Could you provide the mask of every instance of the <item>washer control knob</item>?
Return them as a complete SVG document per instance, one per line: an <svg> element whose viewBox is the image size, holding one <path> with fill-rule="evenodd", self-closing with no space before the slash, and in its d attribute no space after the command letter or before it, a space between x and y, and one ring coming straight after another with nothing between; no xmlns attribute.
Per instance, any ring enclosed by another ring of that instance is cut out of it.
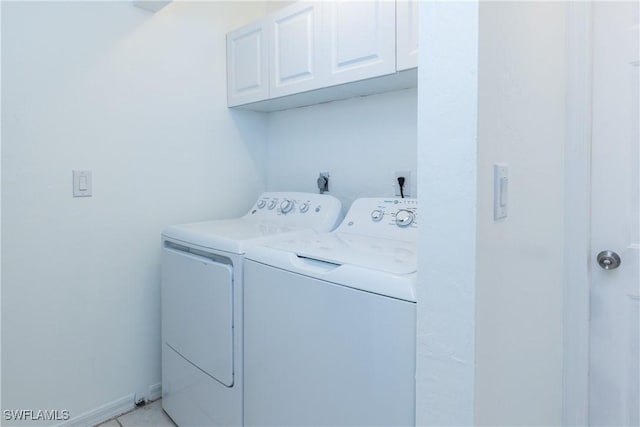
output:
<svg viewBox="0 0 640 427"><path fill-rule="evenodd" d="M294 205L292 201L288 199L286 199L282 201L280 205L281 212L286 214L287 213L291 211Z"/></svg>
<svg viewBox="0 0 640 427"><path fill-rule="evenodd" d="M276 199L272 199L267 205L267 208L270 210L274 209L277 204L277 200Z"/></svg>
<svg viewBox="0 0 640 427"><path fill-rule="evenodd" d="M310 206L308 202L304 202L300 207L299 209L301 213L305 213L309 210Z"/></svg>
<svg viewBox="0 0 640 427"><path fill-rule="evenodd" d="M399 210L396 214L396 224L400 227L406 227L413 223L414 219L414 214L411 212L407 210Z"/></svg>
<svg viewBox="0 0 640 427"><path fill-rule="evenodd" d="M373 210L371 213L371 218L374 222L378 222L382 220L384 216L384 212L382 210L378 209L377 210Z"/></svg>
<svg viewBox="0 0 640 427"><path fill-rule="evenodd" d="M266 201L264 200L260 200L257 202L257 206L259 209L263 209L266 205Z"/></svg>

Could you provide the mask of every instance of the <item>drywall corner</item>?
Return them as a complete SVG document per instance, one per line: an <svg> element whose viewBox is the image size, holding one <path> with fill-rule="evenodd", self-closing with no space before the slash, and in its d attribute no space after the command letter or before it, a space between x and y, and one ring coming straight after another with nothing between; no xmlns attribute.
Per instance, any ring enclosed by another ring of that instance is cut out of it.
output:
<svg viewBox="0 0 640 427"><path fill-rule="evenodd" d="M442 2L420 2L420 51L430 53L419 57L418 100L418 195L421 204L419 239L419 280L417 294L416 424L421 425L456 426L474 425L475 324L476 200L477 185L476 167L477 97L478 1L456 3Z"/></svg>

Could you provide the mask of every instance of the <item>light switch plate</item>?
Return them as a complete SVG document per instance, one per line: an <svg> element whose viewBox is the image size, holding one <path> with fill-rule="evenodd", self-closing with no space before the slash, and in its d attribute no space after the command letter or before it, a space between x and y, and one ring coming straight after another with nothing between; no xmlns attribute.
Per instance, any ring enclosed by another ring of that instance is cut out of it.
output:
<svg viewBox="0 0 640 427"><path fill-rule="evenodd" d="M506 218L508 214L508 192L509 188L508 165L501 163L496 163L494 166L494 220Z"/></svg>
<svg viewBox="0 0 640 427"><path fill-rule="evenodd" d="M72 170L73 176L73 197L88 197L92 196L92 171L88 170Z"/></svg>

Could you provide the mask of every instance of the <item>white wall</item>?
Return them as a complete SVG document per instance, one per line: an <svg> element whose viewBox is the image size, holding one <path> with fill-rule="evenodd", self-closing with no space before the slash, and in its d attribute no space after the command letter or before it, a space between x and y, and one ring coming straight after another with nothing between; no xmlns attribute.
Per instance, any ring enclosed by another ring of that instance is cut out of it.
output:
<svg viewBox="0 0 640 427"><path fill-rule="evenodd" d="M416 182L417 89L409 89L362 97L354 98L284 111L269 113L269 143L267 167L267 184L270 191L287 190L317 192L316 180L320 171L330 171L330 193L341 200L346 211L353 200L360 197L394 196L395 171L412 171L413 190L410 196L415 196Z"/></svg>
<svg viewBox="0 0 640 427"><path fill-rule="evenodd" d="M130 2L3 2L2 25L2 370L3 409L68 409L73 417L132 394L144 397L149 386L160 382L159 246L161 229L167 224L236 215L244 212L265 185L265 116L256 113L227 111L224 33L265 13L265 3L233 2L174 2L155 15L132 6ZM72 198L71 169L93 170L93 198Z"/></svg>
<svg viewBox="0 0 640 427"><path fill-rule="evenodd" d="M418 425L453 426L473 425L474 409L474 349L476 233L476 147L478 74L478 2L465 2L425 2L420 4L420 37L418 119L418 171L420 211L417 324L416 421Z"/></svg>
<svg viewBox="0 0 640 427"><path fill-rule="evenodd" d="M266 13L270 13L277 10L281 9L296 2L298 0L266 0L265 3L265 9Z"/></svg>
<svg viewBox="0 0 640 427"><path fill-rule="evenodd" d="M563 186L563 176L565 52L565 4L558 2L480 2L478 158L478 205L476 375L476 425L561 425L562 392ZM509 217L503 220L493 221L493 165L496 161L509 164Z"/></svg>
<svg viewBox="0 0 640 427"><path fill-rule="evenodd" d="M393 194L393 171L418 168L421 210L420 259L417 416L419 424L472 424L474 392L476 424L558 424L560 419L562 223L561 200L562 131L563 21L561 4L484 3L480 5L480 52L477 219L475 214L474 57L478 5L422 3L421 22L433 10L431 26L423 25L421 44L438 49L421 58L420 114L416 115L417 91L411 90L341 101L265 115L225 109L224 34L273 8L263 3L175 2L154 16L123 2L2 2L2 44L2 374L3 408L68 408L74 416L133 393L145 394L149 385L159 383L159 232L167 224L240 214L267 182L268 188L314 191L318 170L330 170L332 192L348 206L355 197ZM498 160L511 166L510 218L498 224L491 221L491 164ZM71 198L71 169L93 169L94 197L86 199ZM474 286L475 220L478 226L477 291ZM426 60L446 67L423 74ZM421 127L416 161L416 127ZM433 28L454 30L447 36ZM473 353L475 320L477 347ZM438 209L426 211L427 202Z"/></svg>
<svg viewBox="0 0 640 427"><path fill-rule="evenodd" d="M1 297L2 291L2 227L2 165L1 159L2 147L2 120L0 120L0 382L1 384L2 372L2 338L1 340L2 332L2 301ZM1 29L3 2L0 1L0 100L2 93L2 43ZM2 400L2 388L0 383L0 407ZM2 116L2 102L0 102L0 119Z"/></svg>

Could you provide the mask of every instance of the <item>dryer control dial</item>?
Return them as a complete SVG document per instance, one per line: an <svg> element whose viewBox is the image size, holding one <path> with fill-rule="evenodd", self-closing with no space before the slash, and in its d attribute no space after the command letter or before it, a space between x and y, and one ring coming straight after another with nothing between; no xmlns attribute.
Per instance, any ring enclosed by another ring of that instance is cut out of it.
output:
<svg viewBox="0 0 640 427"><path fill-rule="evenodd" d="M305 213L309 210L310 206L308 202L304 202L300 207L299 209L301 213Z"/></svg>
<svg viewBox="0 0 640 427"><path fill-rule="evenodd" d="M384 216L384 212L382 210L378 209L371 211L371 218L374 222L378 222L382 220Z"/></svg>
<svg viewBox="0 0 640 427"><path fill-rule="evenodd" d="M263 209L266 205L266 201L264 200L260 200L257 202L257 206L259 209Z"/></svg>
<svg viewBox="0 0 640 427"><path fill-rule="evenodd" d="M396 214L396 224L400 227L406 227L412 224L414 220L414 216L415 217L413 213L407 210L399 210Z"/></svg>
<svg viewBox="0 0 640 427"><path fill-rule="evenodd" d="M277 200L275 199L273 199L268 203L267 208L270 210L274 209L277 204Z"/></svg>
<svg viewBox="0 0 640 427"><path fill-rule="evenodd" d="M286 214L287 213L291 211L294 205L292 201L288 199L286 199L282 201L280 205L281 212Z"/></svg>

